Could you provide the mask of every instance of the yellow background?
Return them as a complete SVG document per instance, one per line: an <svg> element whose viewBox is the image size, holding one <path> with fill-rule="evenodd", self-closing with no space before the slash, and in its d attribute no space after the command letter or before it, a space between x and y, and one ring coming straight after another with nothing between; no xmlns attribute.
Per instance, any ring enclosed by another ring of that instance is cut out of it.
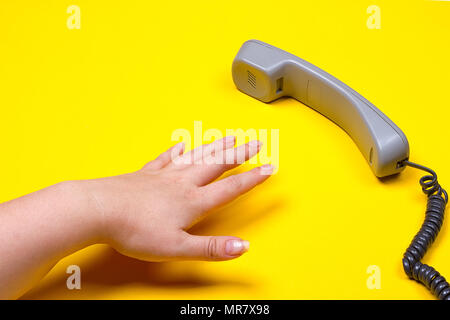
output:
<svg viewBox="0 0 450 320"><path fill-rule="evenodd" d="M62 260L26 298L203 299L348 299L434 298L424 287L407 279L402 270L401 256L423 221L426 200L417 183L422 172L409 168L399 176L381 181L374 176L354 143L341 129L319 114L295 101L287 99L266 105L239 92L231 80L231 63L241 44L248 39L259 39L293 53L315 64L348 84L380 108L404 131L410 142L412 160L435 168L443 185L450 189L450 157L447 145L450 135L448 130L450 65L449 60L450 3L426 1L190 1L2 1L0 5L0 125L1 141L0 200L5 201L64 180L102 177L136 170L171 145L171 133L180 127L193 131L194 120L202 120L204 129L280 129L279 172L266 183L205 220L192 231L199 234L234 235L250 240L252 249L238 260L214 263L202 262L148 263L123 257L102 246L89 247ZM450 224L447 220L437 240L424 259L450 278ZM66 288L66 267L72 264L80 265L82 273L82 289L70 291ZM381 30L369 30L366 25L368 5L377 4L381 10ZM369 290L366 285L368 265L378 265L381 271L381 290ZM66 25L68 5L81 7L81 30L69 30Z"/></svg>

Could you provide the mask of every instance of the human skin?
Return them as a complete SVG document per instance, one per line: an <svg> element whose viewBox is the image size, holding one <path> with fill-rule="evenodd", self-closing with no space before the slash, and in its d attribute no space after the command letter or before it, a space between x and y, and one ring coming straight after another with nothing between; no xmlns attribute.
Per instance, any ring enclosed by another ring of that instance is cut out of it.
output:
<svg viewBox="0 0 450 320"><path fill-rule="evenodd" d="M145 261L196 260L227 260L237 258L248 250L249 242L233 236L197 236L186 232L190 227L208 213L245 193L267 179L273 171L272 165L266 165L215 181L226 171L236 167L259 152L261 144L258 140L234 148L236 137L230 136L185 153L183 143L174 146L136 172L99 179L62 182L0 205L0 299L17 299L35 285L62 258L87 246L99 243L108 244L122 254Z"/></svg>

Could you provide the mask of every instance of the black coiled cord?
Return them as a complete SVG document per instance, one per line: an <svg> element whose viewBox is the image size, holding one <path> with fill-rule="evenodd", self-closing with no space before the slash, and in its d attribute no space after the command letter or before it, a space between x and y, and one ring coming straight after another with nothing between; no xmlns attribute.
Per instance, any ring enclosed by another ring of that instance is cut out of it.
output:
<svg viewBox="0 0 450 320"><path fill-rule="evenodd" d="M431 174L423 176L419 181L423 191L428 197L425 220L421 228L414 238L404 254L403 261L404 270L408 277L417 281L424 285L437 297L442 300L450 300L450 285L443 276L431 266L420 262L428 249L432 245L442 226L444 217L444 212L448 199L448 193L438 184L436 172L426 167L404 160L399 165L406 165L423 170Z"/></svg>

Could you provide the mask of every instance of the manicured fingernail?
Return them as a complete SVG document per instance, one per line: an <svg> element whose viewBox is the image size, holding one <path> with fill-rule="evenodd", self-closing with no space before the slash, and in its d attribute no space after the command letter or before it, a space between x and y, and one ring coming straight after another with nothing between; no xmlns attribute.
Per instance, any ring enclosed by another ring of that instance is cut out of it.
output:
<svg viewBox="0 0 450 320"><path fill-rule="evenodd" d="M269 164L266 164L258 168L260 169L260 174L263 175L270 175L272 174L274 170L274 166Z"/></svg>
<svg viewBox="0 0 450 320"><path fill-rule="evenodd" d="M224 139L226 146L233 146L235 143L235 138L236 140L235 136L228 136L224 138Z"/></svg>
<svg viewBox="0 0 450 320"><path fill-rule="evenodd" d="M180 149L184 150L185 146L185 143L183 142L178 143L175 147L177 148L175 149Z"/></svg>
<svg viewBox="0 0 450 320"><path fill-rule="evenodd" d="M184 142L181 142L172 147L171 152L171 160L173 161L179 157L184 151L185 146Z"/></svg>
<svg viewBox="0 0 450 320"><path fill-rule="evenodd" d="M249 247L249 241L243 240L227 240L225 250L228 255L236 255L244 253L248 251Z"/></svg>
<svg viewBox="0 0 450 320"><path fill-rule="evenodd" d="M258 140L253 140L248 143L249 147L256 148L260 148L262 146L262 142Z"/></svg>

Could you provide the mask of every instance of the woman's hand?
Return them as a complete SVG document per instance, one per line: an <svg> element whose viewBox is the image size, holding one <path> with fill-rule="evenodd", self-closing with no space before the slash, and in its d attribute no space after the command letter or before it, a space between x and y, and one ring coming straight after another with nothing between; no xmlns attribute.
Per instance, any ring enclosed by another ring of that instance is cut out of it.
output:
<svg viewBox="0 0 450 320"><path fill-rule="evenodd" d="M19 297L39 281L59 260L76 251L96 243L107 243L123 254L148 261L157 261L179 259L224 260L237 258L248 249L249 243L238 238L226 236L195 236L186 232L191 225L209 211L232 200L267 179L274 169L269 165L264 166L214 182L222 173L237 166L256 154L261 146L257 140L233 149L235 142L234 137L228 137L184 154L184 145L179 143L137 172L101 179L63 182L7 202L0 205L0 299Z"/></svg>
<svg viewBox="0 0 450 320"><path fill-rule="evenodd" d="M236 237L226 236L194 236L185 231L207 213L245 193L267 179L273 171L272 165L266 165L213 182L226 171L234 168L258 153L262 144L258 141L253 141L235 148L235 137L231 136L193 150L184 154L184 145L180 143L174 146L136 172L102 179L80 181L91 198L97 212L102 218L102 239L123 254L147 261L158 261L179 259L226 260L238 257L249 249L249 242Z"/></svg>

